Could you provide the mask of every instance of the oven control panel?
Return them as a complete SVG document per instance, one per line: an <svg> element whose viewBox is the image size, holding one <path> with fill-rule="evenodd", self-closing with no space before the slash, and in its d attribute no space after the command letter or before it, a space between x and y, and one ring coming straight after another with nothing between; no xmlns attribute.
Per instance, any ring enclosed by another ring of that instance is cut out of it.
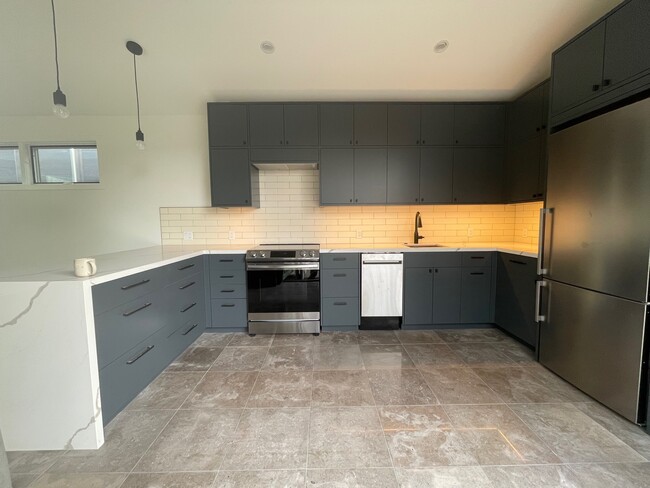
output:
<svg viewBox="0 0 650 488"><path fill-rule="evenodd" d="M294 249L290 250L274 249L255 249L247 251L246 256L247 261L271 260L276 261L296 261L300 260L313 261L319 261L319 250L311 249Z"/></svg>

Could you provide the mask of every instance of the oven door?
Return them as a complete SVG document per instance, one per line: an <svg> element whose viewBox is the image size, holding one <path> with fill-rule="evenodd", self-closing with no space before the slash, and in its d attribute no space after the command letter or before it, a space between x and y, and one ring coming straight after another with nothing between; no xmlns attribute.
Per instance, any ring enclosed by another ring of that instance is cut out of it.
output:
<svg viewBox="0 0 650 488"><path fill-rule="evenodd" d="M267 263L247 263L247 282L248 318L249 322L283 322L320 321L320 275L319 264L315 262Z"/></svg>

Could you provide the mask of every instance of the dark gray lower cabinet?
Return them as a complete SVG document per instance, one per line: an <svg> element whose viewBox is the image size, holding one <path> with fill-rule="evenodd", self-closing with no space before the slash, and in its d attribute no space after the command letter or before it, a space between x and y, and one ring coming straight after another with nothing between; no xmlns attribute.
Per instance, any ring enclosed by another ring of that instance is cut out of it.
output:
<svg viewBox="0 0 650 488"><path fill-rule="evenodd" d="M534 347L537 345L537 325L534 319L535 295L535 289L537 277L536 264L536 259L532 258L504 253L499 253L497 265L497 281L495 315L495 323L521 340Z"/></svg>
<svg viewBox="0 0 650 488"><path fill-rule="evenodd" d="M360 263L360 257L358 253L326 253L321 256L321 322L323 330L332 330L341 329L356 330L360 322L360 277L359 273Z"/></svg>
<svg viewBox="0 0 650 488"><path fill-rule="evenodd" d="M434 275L433 298L433 324L442 324L459 323L461 316L461 268L434 268Z"/></svg>
<svg viewBox="0 0 650 488"><path fill-rule="evenodd" d="M211 301L211 320L207 327L234 330L239 330L247 327L246 272L244 254L217 254L209 256L210 293Z"/></svg>
<svg viewBox="0 0 650 488"><path fill-rule="evenodd" d="M453 180L453 203L498 203L503 201L503 171L504 151L502 147L465 147L454 149Z"/></svg>
<svg viewBox="0 0 650 488"><path fill-rule="evenodd" d="M433 323L433 310L432 301L434 285L433 272L433 268L405 268L404 273L404 282L403 286L404 294L404 314L403 321L404 325L421 325Z"/></svg>
<svg viewBox="0 0 650 488"><path fill-rule="evenodd" d="M462 270L461 285L461 313L460 315L461 323L487 323L492 321L491 316L491 295L492 275L491 268L483 267L465 268Z"/></svg>
<svg viewBox="0 0 650 488"><path fill-rule="evenodd" d="M249 150L233 148L225 149L218 149L212 148L210 152L210 170L212 206L241 207L259 206L259 200L257 196L259 189L258 169L249 164Z"/></svg>

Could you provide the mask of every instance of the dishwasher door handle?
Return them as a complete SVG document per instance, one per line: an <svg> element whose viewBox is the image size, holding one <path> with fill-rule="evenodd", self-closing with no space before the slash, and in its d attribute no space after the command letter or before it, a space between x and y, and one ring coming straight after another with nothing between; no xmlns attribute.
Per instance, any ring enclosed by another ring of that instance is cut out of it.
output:
<svg viewBox="0 0 650 488"><path fill-rule="evenodd" d="M398 260L394 260L390 261L386 260L387 261L363 261L364 266L365 265L377 265L396 264L402 264L402 261Z"/></svg>

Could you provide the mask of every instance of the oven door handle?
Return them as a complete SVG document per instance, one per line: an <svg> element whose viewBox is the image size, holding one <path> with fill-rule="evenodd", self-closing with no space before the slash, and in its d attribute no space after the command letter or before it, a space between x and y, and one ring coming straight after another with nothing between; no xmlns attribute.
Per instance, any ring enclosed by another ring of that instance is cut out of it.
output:
<svg viewBox="0 0 650 488"><path fill-rule="evenodd" d="M319 263L315 262L309 263L273 263L263 264L251 263L247 264L247 270L319 270Z"/></svg>

